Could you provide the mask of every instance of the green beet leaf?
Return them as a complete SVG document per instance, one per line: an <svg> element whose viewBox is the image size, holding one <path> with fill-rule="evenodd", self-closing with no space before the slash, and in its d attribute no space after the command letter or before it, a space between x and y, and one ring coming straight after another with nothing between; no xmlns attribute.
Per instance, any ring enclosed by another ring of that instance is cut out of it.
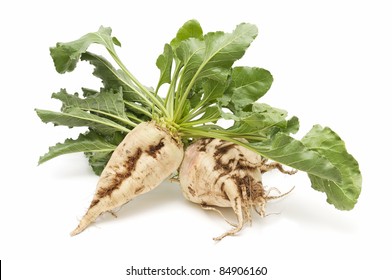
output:
<svg viewBox="0 0 392 280"><path fill-rule="evenodd" d="M94 154L95 153L102 153L109 154L114 151L117 146L109 142L104 137L93 131L89 131L88 133L84 134L80 134L77 139L66 139L63 143L59 143L49 148L49 151L45 155L41 156L39 160L39 164L43 163L58 156L66 154L73 153L81 152Z"/></svg>
<svg viewBox="0 0 392 280"><path fill-rule="evenodd" d="M169 44L165 44L164 48L164 52L159 56L156 62L156 66L160 69L160 76L156 90L156 92L157 92L162 84L169 83L170 85L171 79L171 73L173 61L173 57L174 57L172 48Z"/></svg>
<svg viewBox="0 0 392 280"><path fill-rule="evenodd" d="M182 82L191 86L199 79L206 77L222 82L226 81L230 69L234 62L242 57L246 50L257 35L257 29L254 25L246 24L240 24L232 33L216 32L207 33L202 40L195 38L188 39L182 42L177 50L177 55L184 64L184 73L182 78Z"/></svg>
<svg viewBox="0 0 392 280"><path fill-rule="evenodd" d="M344 210L351 210L356 203L361 191L362 178L358 163L351 154L348 153L346 149L345 144L337 134L328 127L324 128L316 124L305 136L302 140L303 144L309 149L318 153L327 159L338 169L342 176L341 182L321 177L314 174L309 174L313 189L326 193L327 197L327 202L334 205L337 209Z"/></svg>
<svg viewBox="0 0 392 280"><path fill-rule="evenodd" d="M237 133L245 136L242 136L252 142L256 142L252 140L258 140L262 141L272 137L274 135L279 132L283 132L286 134L296 133L299 128L299 122L297 117L293 117L287 120L287 112L283 110L273 107L263 103L255 103L249 107L248 106L249 111L237 111L236 114L221 112L221 117L230 120L234 120L235 122L233 126L226 130L235 134ZM253 135L254 137L248 137L244 134ZM257 135L262 137L255 138L256 134Z"/></svg>
<svg viewBox="0 0 392 280"><path fill-rule="evenodd" d="M46 110L35 109L37 114L41 119L45 123L51 122L56 125L61 125L71 127L88 127L92 128L100 133L105 135L109 135L118 131L129 132L129 129L117 123L106 118L91 114L82 110L82 109L71 107L61 112L57 112Z"/></svg>
<svg viewBox="0 0 392 280"><path fill-rule="evenodd" d="M239 112L245 107L255 102L265 95L270 88L273 82L273 78L270 72L264 69L255 67L234 67L231 76L231 81L227 89L224 94L225 98L222 105L225 105L233 111L235 112Z"/></svg>
<svg viewBox="0 0 392 280"><path fill-rule="evenodd" d="M196 79L195 75L203 62L205 50L205 43L203 40L195 38L189 38L181 43L177 49L175 53L177 58L182 62L183 68L180 80L180 84L183 88L179 90L185 90L187 85L189 85L192 79Z"/></svg>
<svg viewBox="0 0 392 280"><path fill-rule="evenodd" d="M133 82L127 76L121 69L115 69L113 65L107 60L103 57L87 51L82 54L80 59L83 61L87 61L95 67L93 75L101 79L105 90L117 92L121 90L123 94L125 100L130 101L134 101L143 102L145 98L141 98L139 92L135 92L137 89Z"/></svg>
<svg viewBox="0 0 392 280"><path fill-rule="evenodd" d="M112 28L106 28L101 26L97 32L88 33L79 39L68 43L57 43L56 47L50 48L50 53L53 59L57 72L61 73L70 72L74 70L80 58L81 54L85 52L91 44L95 43L104 45L109 51L114 51L114 45L120 46L119 41L111 36Z"/></svg>
<svg viewBox="0 0 392 280"><path fill-rule="evenodd" d="M332 164L329 160L321 155L317 152L312 150L299 141L284 133L279 132L269 140L256 143L251 143L250 146L256 151L265 157L280 163L322 178L336 182L342 182L342 176L338 168Z"/></svg>
<svg viewBox="0 0 392 280"><path fill-rule="evenodd" d="M207 33L204 38L206 47L203 62L200 73L200 77L208 76L210 78L218 74L218 70L230 69L234 62L242 57L245 53L246 49L250 46L251 42L255 39L258 33L257 27L255 25L243 23L237 26L235 30L231 33L215 32Z"/></svg>
<svg viewBox="0 0 392 280"><path fill-rule="evenodd" d="M202 39L203 37L203 31L201 27L199 22L196 20L192 19L192 20L187 21L178 31L175 38L170 42L170 44L174 49L178 47L182 41L192 38Z"/></svg>
<svg viewBox="0 0 392 280"><path fill-rule="evenodd" d="M77 108L97 114L104 117L117 120L123 124L135 126L128 118L125 112L125 108L123 99L121 91L115 94L115 93L107 91L102 91L94 95L84 98L80 98L76 95L71 95L66 92L63 88L61 91L52 95L52 98L60 100L63 102L62 111L65 111L69 108Z"/></svg>
<svg viewBox="0 0 392 280"><path fill-rule="evenodd" d="M193 38L183 41L176 50L176 55L183 64L182 74L180 80L178 110L174 116L176 121L179 121L183 115L183 106L188 96L196 82L204 78L210 79L225 83L230 72L231 67L236 60L240 59L257 35L258 31L256 26L244 23L237 26L235 30L231 33L217 32L208 33L204 36L204 40Z"/></svg>
<svg viewBox="0 0 392 280"><path fill-rule="evenodd" d="M113 66L110 62L103 57L90 52L86 52L82 54L80 59L83 61L87 61L95 67L94 72L93 70L93 75L101 79L105 89L117 89L122 88L123 92L129 90L126 82L122 80L122 75Z"/></svg>
<svg viewBox="0 0 392 280"><path fill-rule="evenodd" d="M112 28L106 28L101 26L97 32L89 33L74 41L66 43L57 43L55 47L50 48L50 53L54 62L57 71L60 73L70 72L74 70L82 55L84 55L83 59L88 60L98 68L94 71L96 76L103 78L103 82L113 80L113 75L121 84L125 84L125 94L129 94L133 96L131 100L141 102L151 108L156 106L158 111L162 111L166 113L166 108L164 108L162 100L146 87L144 86L132 75L119 58L114 47L115 45L122 46L116 38L111 36ZM90 45L95 43L104 46L116 63L120 66L121 70L116 70L105 60L100 59L100 57L95 55L95 57L90 53L85 54ZM111 90L117 91L119 90L117 86Z"/></svg>
<svg viewBox="0 0 392 280"><path fill-rule="evenodd" d="M88 159L89 164L93 171L96 175L100 176L110 158L112 154L112 150L108 152L85 152L85 155Z"/></svg>

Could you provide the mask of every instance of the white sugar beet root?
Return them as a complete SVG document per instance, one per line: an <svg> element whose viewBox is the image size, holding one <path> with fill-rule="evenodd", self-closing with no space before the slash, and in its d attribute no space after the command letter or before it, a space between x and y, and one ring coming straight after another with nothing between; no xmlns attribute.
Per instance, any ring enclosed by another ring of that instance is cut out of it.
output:
<svg viewBox="0 0 392 280"><path fill-rule="evenodd" d="M192 202L199 204L206 210L213 210L224 216L219 210L210 206L226 207L230 207L234 210L239 224L234 224L225 219L230 224L235 228L213 239L220 240L229 235L233 235L240 231L246 222L251 222L251 211L252 207L261 217L265 216L265 204L269 200L278 198L286 194L275 196L270 196L263 186L261 179L262 173L275 168L286 174L292 174L296 171L285 171L279 163L269 163L259 155L239 145L218 139L200 139L191 145L186 149L185 156L180 168L179 177L182 190L185 197Z"/></svg>
<svg viewBox="0 0 392 280"><path fill-rule="evenodd" d="M80 233L98 217L103 213L114 209L126 203L135 197L151 190L158 186L160 183L177 170L183 158L184 152L182 143L172 136L168 130L157 125L153 122L148 122L140 124L132 130L116 148L101 175L97 185L96 191L88 210L75 230L71 232L72 236Z"/></svg>

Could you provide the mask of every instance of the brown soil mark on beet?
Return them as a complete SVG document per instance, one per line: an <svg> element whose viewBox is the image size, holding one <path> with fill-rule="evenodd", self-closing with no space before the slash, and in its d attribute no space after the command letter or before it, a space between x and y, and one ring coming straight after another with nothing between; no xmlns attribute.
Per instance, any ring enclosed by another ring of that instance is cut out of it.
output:
<svg viewBox="0 0 392 280"><path fill-rule="evenodd" d="M235 183L238 188L239 193L243 194L242 193L242 189L245 188L247 198L251 197L252 193L252 188L254 184L254 180L251 176L247 175L241 177L236 174L234 174L231 178L233 179ZM245 199L245 197L242 198Z"/></svg>
<svg viewBox="0 0 392 280"><path fill-rule="evenodd" d="M101 189L97 191L98 202L93 201L95 206L99 201L99 199L100 199L106 196L110 196L114 190L119 189L120 186L123 181L127 178L129 178L136 167L136 165L142 154L142 151L139 147L134 154L128 157L128 158L124 163L123 167L124 167L122 172L116 172L116 173L113 178L111 184L106 188Z"/></svg>
<svg viewBox="0 0 392 280"><path fill-rule="evenodd" d="M158 157L157 156L157 153L163 148L165 144L163 140L165 139L163 137L157 145L150 145L146 151L147 154L154 158Z"/></svg>
<svg viewBox="0 0 392 280"><path fill-rule="evenodd" d="M223 155L227 153L230 150L234 148L235 148L236 144L233 143L229 144L224 143L223 145L219 145L214 153L214 156L215 158L219 156L219 155Z"/></svg>
<svg viewBox="0 0 392 280"><path fill-rule="evenodd" d="M91 203L89 208L91 208L98 204L99 203L99 199L94 199Z"/></svg>
<svg viewBox="0 0 392 280"><path fill-rule="evenodd" d="M198 151L201 152L206 152L207 146L209 144L214 140L211 138L205 138L200 140L200 144L198 148Z"/></svg>
<svg viewBox="0 0 392 280"><path fill-rule="evenodd" d="M197 195L196 194L195 190L189 186L188 187L189 193L193 196Z"/></svg>
<svg viewBox="0 0 392 280"><path fill-rule="evenodd" d="M144 186L142 186L138 188L135 190L135 195L139 194L144 190Z"/></svg>

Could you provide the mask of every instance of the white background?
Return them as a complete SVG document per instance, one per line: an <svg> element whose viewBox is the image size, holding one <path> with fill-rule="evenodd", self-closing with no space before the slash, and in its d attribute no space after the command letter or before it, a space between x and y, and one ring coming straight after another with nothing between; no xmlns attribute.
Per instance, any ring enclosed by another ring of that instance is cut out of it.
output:
<svg viewBox="0 0 392 280"><path fill-rule="evenodd" d="M5 261L2 272L7 279L83 279L126 279L125 270L131 266L175 267L180 266L217 269L226 265L265 266L269 268L267 279L282 279L289 276L323 279L371 276L386 279L390 272L392 246L391 211L392 184L390 179L392 155L390 145L392 74L392 11L387 1L372 0L366 1L169 1L69 1L2 1L0 5L1 42L0 47L1 148L0 223L0 258ZM80 131L43 124L35 114L34 108L58 110L61 104L49 98L52 93L66 86L71 93L83 86L99 86L99 82L91 76L92 67L82 63L75 73L60 75L55 72L48 48L57 42L73 40L88 32L96 31L100 25L109 26L122 43L119 55L132 72L146 85L155 86L159 73L155 66L156 58L184 22L192 18L198 19L205 31L223 30L228 32L241 22L255 23L259 28L259 36L238 65L257 66L270 70L274 76L274 85L262 101L299 117L301 124L300 137L316 123L332 127L345 141L348 149L359 162L363 177L363 189L357 206L351 212L341 212L326 203L324 194L313 191L306 176L301 174L290 177L276 173L269 174L265 180L268 186L286 190L295 185L296 189L288 196L267 206L268 213L281 213L261 219L255 216L252 227L247 226L237 235L216 243L211 239L230 228L220 217L186 201L177 185L165 183L154 191L136 199L122 208L117 219L106 214L79 236L71 238L68 234L75 226L89 204L98 178L91 171L82 155L62 156L37 167L37 160L50 146L67 138L77 136Z"/></svg>

